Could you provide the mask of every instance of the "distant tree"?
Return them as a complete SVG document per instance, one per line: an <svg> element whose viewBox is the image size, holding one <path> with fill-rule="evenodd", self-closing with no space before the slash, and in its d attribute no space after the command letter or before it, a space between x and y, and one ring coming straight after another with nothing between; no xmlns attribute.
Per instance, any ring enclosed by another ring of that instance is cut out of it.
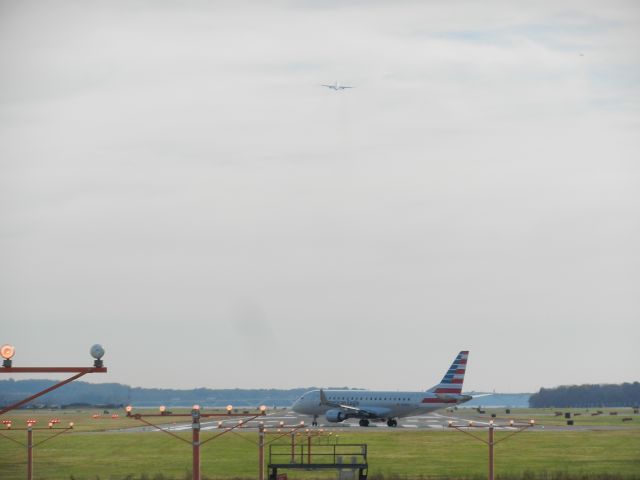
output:
<svg viewBox="0 0 640 480"><path fill-rule="evenodd" d="M640 382L619 384L605 384L562 386L550 389L542 388L530 397L529 402L531 407L538 408L557 407L555 408L586 407L590 408L607 407L640 406Z"/></svg>
<svg viewBox="0 0 640 480"><path fill-rule="evenodd" d="M225 406L229 404L254 407L261 405L274 406L289 406L304 392L314 387L285 390L271 389L214 389L200 388L189 390L135 388L117 383L95 384L80 381L76 381L37 399L28 406L62 406L74 404L109 405L134 404L138 406L156 406L162 404L169 406L189 406L197 403L206 406ZM23 399L56 383L50 380L16 380L10 379L0 381L0 405L8 405Z"/></svg>

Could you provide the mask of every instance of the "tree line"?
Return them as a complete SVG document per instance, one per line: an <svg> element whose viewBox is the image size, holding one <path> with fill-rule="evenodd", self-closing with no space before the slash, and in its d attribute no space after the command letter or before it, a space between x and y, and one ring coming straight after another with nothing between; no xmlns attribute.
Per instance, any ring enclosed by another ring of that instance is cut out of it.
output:
<svg viewBox="0 0 640 480"><path fill-rule="evenodd" d="M167 406L189 406L195 404L201 404L211 406L225 406L229 404L240 406L254 406L265 405L271 408L275 406L280 407L291 405L301 394L314 387L288 389L213 389L201 388L181 390L132 387L117 383L94 384L81 381L76 381L36 399L26 406L33 408L58 407L80 404L97 405L124 405L153 406L163 404ZM9 380L0 381L0 406L10 405L45 389L57 382L49 380Z"/></svg>
<svg viewBox="0 0 640 480"><path fill-rule="evenodd" d="M561 386L554 388L541 388L539 392L532 394L529 400L530 406L534 408L563 407L587 408L594 407L635 407L640 405L640 382L612 384L605 384Z"/></svg>

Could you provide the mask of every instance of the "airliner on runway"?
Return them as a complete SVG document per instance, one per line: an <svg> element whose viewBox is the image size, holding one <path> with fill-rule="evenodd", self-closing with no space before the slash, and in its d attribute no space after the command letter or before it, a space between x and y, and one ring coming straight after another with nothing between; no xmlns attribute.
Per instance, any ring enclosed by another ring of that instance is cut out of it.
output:
<svg viewBox="0 0 640 480"><path fill-rule="evenodd" d="M385 421L389 427L397 427L397 418L421 415L439 409L460 404L472 400L472 396L462 394L462 388L469 351L461 351L452 364L440 383L424 392L407 392L352 390L313 390L305 393L291 406L294 412L313 416L313 426L317 425L318 416L325 415L328 422L341 422L349 418L360 418L359 426L368 426L370 421Z"/></svg>

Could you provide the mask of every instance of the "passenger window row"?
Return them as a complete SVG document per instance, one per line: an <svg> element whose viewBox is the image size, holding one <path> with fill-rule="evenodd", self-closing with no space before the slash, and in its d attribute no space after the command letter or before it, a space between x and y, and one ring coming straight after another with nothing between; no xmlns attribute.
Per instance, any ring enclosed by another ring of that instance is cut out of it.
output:
<svg viewBox="0 0 640 480"><path fill-rule="evenodd" d="M410 398L400 398L396 397L390 398L384 397L367 397L363 398L351 397L329 397L330 400L347 401L363 400L384 401L390 400L393 401L410 401Z"/></svg>

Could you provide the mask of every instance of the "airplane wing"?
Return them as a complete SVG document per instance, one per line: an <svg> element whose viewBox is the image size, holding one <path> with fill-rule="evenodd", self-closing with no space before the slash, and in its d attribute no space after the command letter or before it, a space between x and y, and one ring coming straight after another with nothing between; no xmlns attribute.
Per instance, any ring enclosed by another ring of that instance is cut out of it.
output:
<svg viewBox="0 0 640 480"><path fill-rule="evenodd" d="M384 418L391 410L387 408L370 407L372 408L364 409L329 401L324 393L322 389L320 389L320 405L328 406L341 409L347 412L352 416L358 418Z"/></svg>
<svg viewBox="0 0 640 480"><path fill-rule="evenodd" d="M324 86L330 88L335 88L335 86L333 85L320 84L322 85L320 86Z"/></svg>
<svg viewBox="0 0 640 480"><path fill-rule="evenodd" d="M340 86L338 88L343 89L352 88L356 88L352 86Z"/></svg>

